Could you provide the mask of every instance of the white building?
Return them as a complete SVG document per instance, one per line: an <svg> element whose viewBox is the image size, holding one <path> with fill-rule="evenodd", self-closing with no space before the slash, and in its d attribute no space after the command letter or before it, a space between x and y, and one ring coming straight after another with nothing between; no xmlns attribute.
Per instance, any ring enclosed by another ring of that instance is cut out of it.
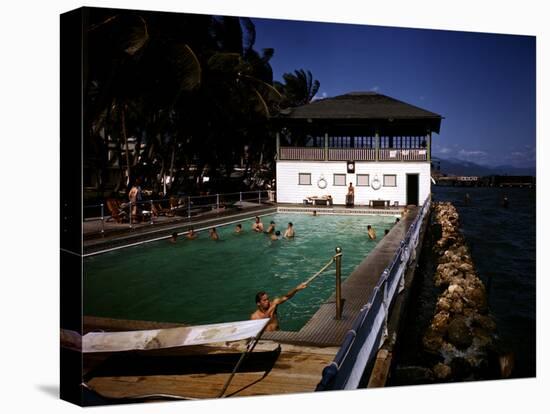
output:
<svg viewBox="0 0 550 414"><path fill-rule="evenodd" d="M278 203L302 203L308 199L321 198L331 195L334 205L345 205L349 183L354 187L354 205L378 205L383 202L387 205L421 205L430 193L431 183L430 168L432 132L439 133L442 116L383 95L370 92L361 93L356 92L316 101L309 104L291 109L275 120L277 143L276 186Z"/></svg>

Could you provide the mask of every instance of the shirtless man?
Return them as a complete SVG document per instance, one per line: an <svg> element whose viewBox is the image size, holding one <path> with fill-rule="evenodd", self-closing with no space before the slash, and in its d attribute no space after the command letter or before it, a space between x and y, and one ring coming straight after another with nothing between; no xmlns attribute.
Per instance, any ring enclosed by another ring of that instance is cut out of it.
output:
<svg viewBox="0 0 550 414"><path fill-rule="evenodd" d="M295 234L293 226L293 223L289 221L288 226L284 234L284 237L287 238L292 238L296 235Z"/></svg>
<svg viewBox="0 0 550 414"><path fill-rule="evenodd" d="M375 229L370 226L372 225L368 225L367 228L367 232L370 239L372 240L376 239L376 234Z"/></svg>
<svg viewBox="0 0 550 414"><path fill-rule="evenodd" d="M279 329L279 324L277 316L277 306L285 302L294 296L299 291L307 287L307 284L302 283L290 291L284 296L276 298L270 301L267 293L263 291L256 293L256 299L257 310L251 315L250 319L254 320L266 318L270 319L266 328L266 331L274 331Z"/></svg>
<svg viewBox="0 0 550 414"><path fill-rule="evenodd" d="M186 236L187 239L192 240L197 238L198 236L198 234L194 232L194 230L195 229L191 228Z"/></svg>
<svg viewBox="0 0 550 414"><path fill-rule="evenodd" d="M263 224L258 216L256 216L255 219L255 221L252 226L252 230L256 231L257 232L263 232L264 229Z"/></svg>
<svg viewBox="0 0 550 414"><path fill-rule="evenodd" d="M351 182L350 183L348 188L348 192L346 196L346 206L353 206L354 202L354 188Z"/></svg>
<svg viewBox="0 0 550 414"><path fill-rule="evenodd" d="M170 240L169 238L170 243L176 243L177 241L178 234L179 233L175 232L173 233L172 234Z"/></svg>
<svg viewBox="0 0 550 414"><path fill-rule="evenodd" d="M271 221L269 226L266 232L268 234L274 233L275 231L275 222L273 221Z"/></svg>
<svg viewBox="0 0 550 414"><path fill-rule="evenodd" d="M234 233L238 234L242 233L242 226L241 224L237 224L235 227Z"/></svg>
<svg viewBox="0 0 550 414"><path fill-rule="evenodd" d="M271 232L270 239L274 241L279 240L281 232L277 230L276 232L272 233Z"/></svg>
<svg viewBox="0 0 550 414"><path fill-rule="evenodd" d="M213 228L209 230L211 240L217 240L215 241L219 240L219 236L217 232L215 227L213 227Z"/></svg>

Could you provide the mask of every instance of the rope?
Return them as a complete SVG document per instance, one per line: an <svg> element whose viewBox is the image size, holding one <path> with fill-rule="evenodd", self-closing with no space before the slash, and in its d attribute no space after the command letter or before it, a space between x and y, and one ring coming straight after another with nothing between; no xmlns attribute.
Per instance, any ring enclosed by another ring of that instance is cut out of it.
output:
<svg viewBox="0 0 550 414"><path fill-rule="evenodd" d="M306 285L307 285L322 273L334 262L336 257L338 257L342 255L343 254L339 253L334 256L331 259L324 267L304 282L302 282Z"/></svg>

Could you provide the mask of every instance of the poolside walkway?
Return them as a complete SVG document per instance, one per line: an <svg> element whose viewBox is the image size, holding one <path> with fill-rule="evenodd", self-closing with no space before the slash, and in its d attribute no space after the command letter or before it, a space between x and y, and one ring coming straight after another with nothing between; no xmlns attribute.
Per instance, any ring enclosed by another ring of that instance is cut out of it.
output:
<svg viewBox="0 0 550 414"><path fill-rule="evenodd" d="M101 220L88 220L83 222L83 253L88 254L126 245L169 236L173 232L183 233L187 231L192 227L196 230L216 226L232 220L241 220L260 215L271 214L276 211L276 206L272 203L255 204L247 203L241 208L237 209L215 210L188 218L183 216L167 217L163 216L154 218L153 225L150 221L133 224L131 228L128 223L103 222L104 232L101 234L102 224Z"/></svg>

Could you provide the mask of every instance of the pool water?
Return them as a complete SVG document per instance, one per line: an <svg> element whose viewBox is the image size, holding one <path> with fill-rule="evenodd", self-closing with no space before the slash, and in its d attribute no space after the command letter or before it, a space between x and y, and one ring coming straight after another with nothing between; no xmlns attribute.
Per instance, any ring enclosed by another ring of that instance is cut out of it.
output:
<svg viewBox="0 0 550 414"><path fill-rule="evenodd" d="M86 258L84 262L84 314L92 316L183 323L192 325L247 320L255 309L255 294L259 291L267 291L271 298L284 294L320 270L334 254L336 245L343 250L342 277L346 278L372 249L384 234L384 230L393 227L395 218L391 216L315 216L296 214L276 214L262 217L266 230L271 220L275 221L277 229L283 234L288 222L293 222L296 235L294 239L272 241L267 235L253 232L251 228L253 220L242 221L243 234L233 234L235 223L217 229L220 241L209 240L207 231L200 232L198 239L190 241L180 236L175 244L162 240ZM335 281L335 265L277 309L282 330L299 330L334 291ZM375 228L378 238L373 241L368 239L366 231L369 224Z"/></svg>

